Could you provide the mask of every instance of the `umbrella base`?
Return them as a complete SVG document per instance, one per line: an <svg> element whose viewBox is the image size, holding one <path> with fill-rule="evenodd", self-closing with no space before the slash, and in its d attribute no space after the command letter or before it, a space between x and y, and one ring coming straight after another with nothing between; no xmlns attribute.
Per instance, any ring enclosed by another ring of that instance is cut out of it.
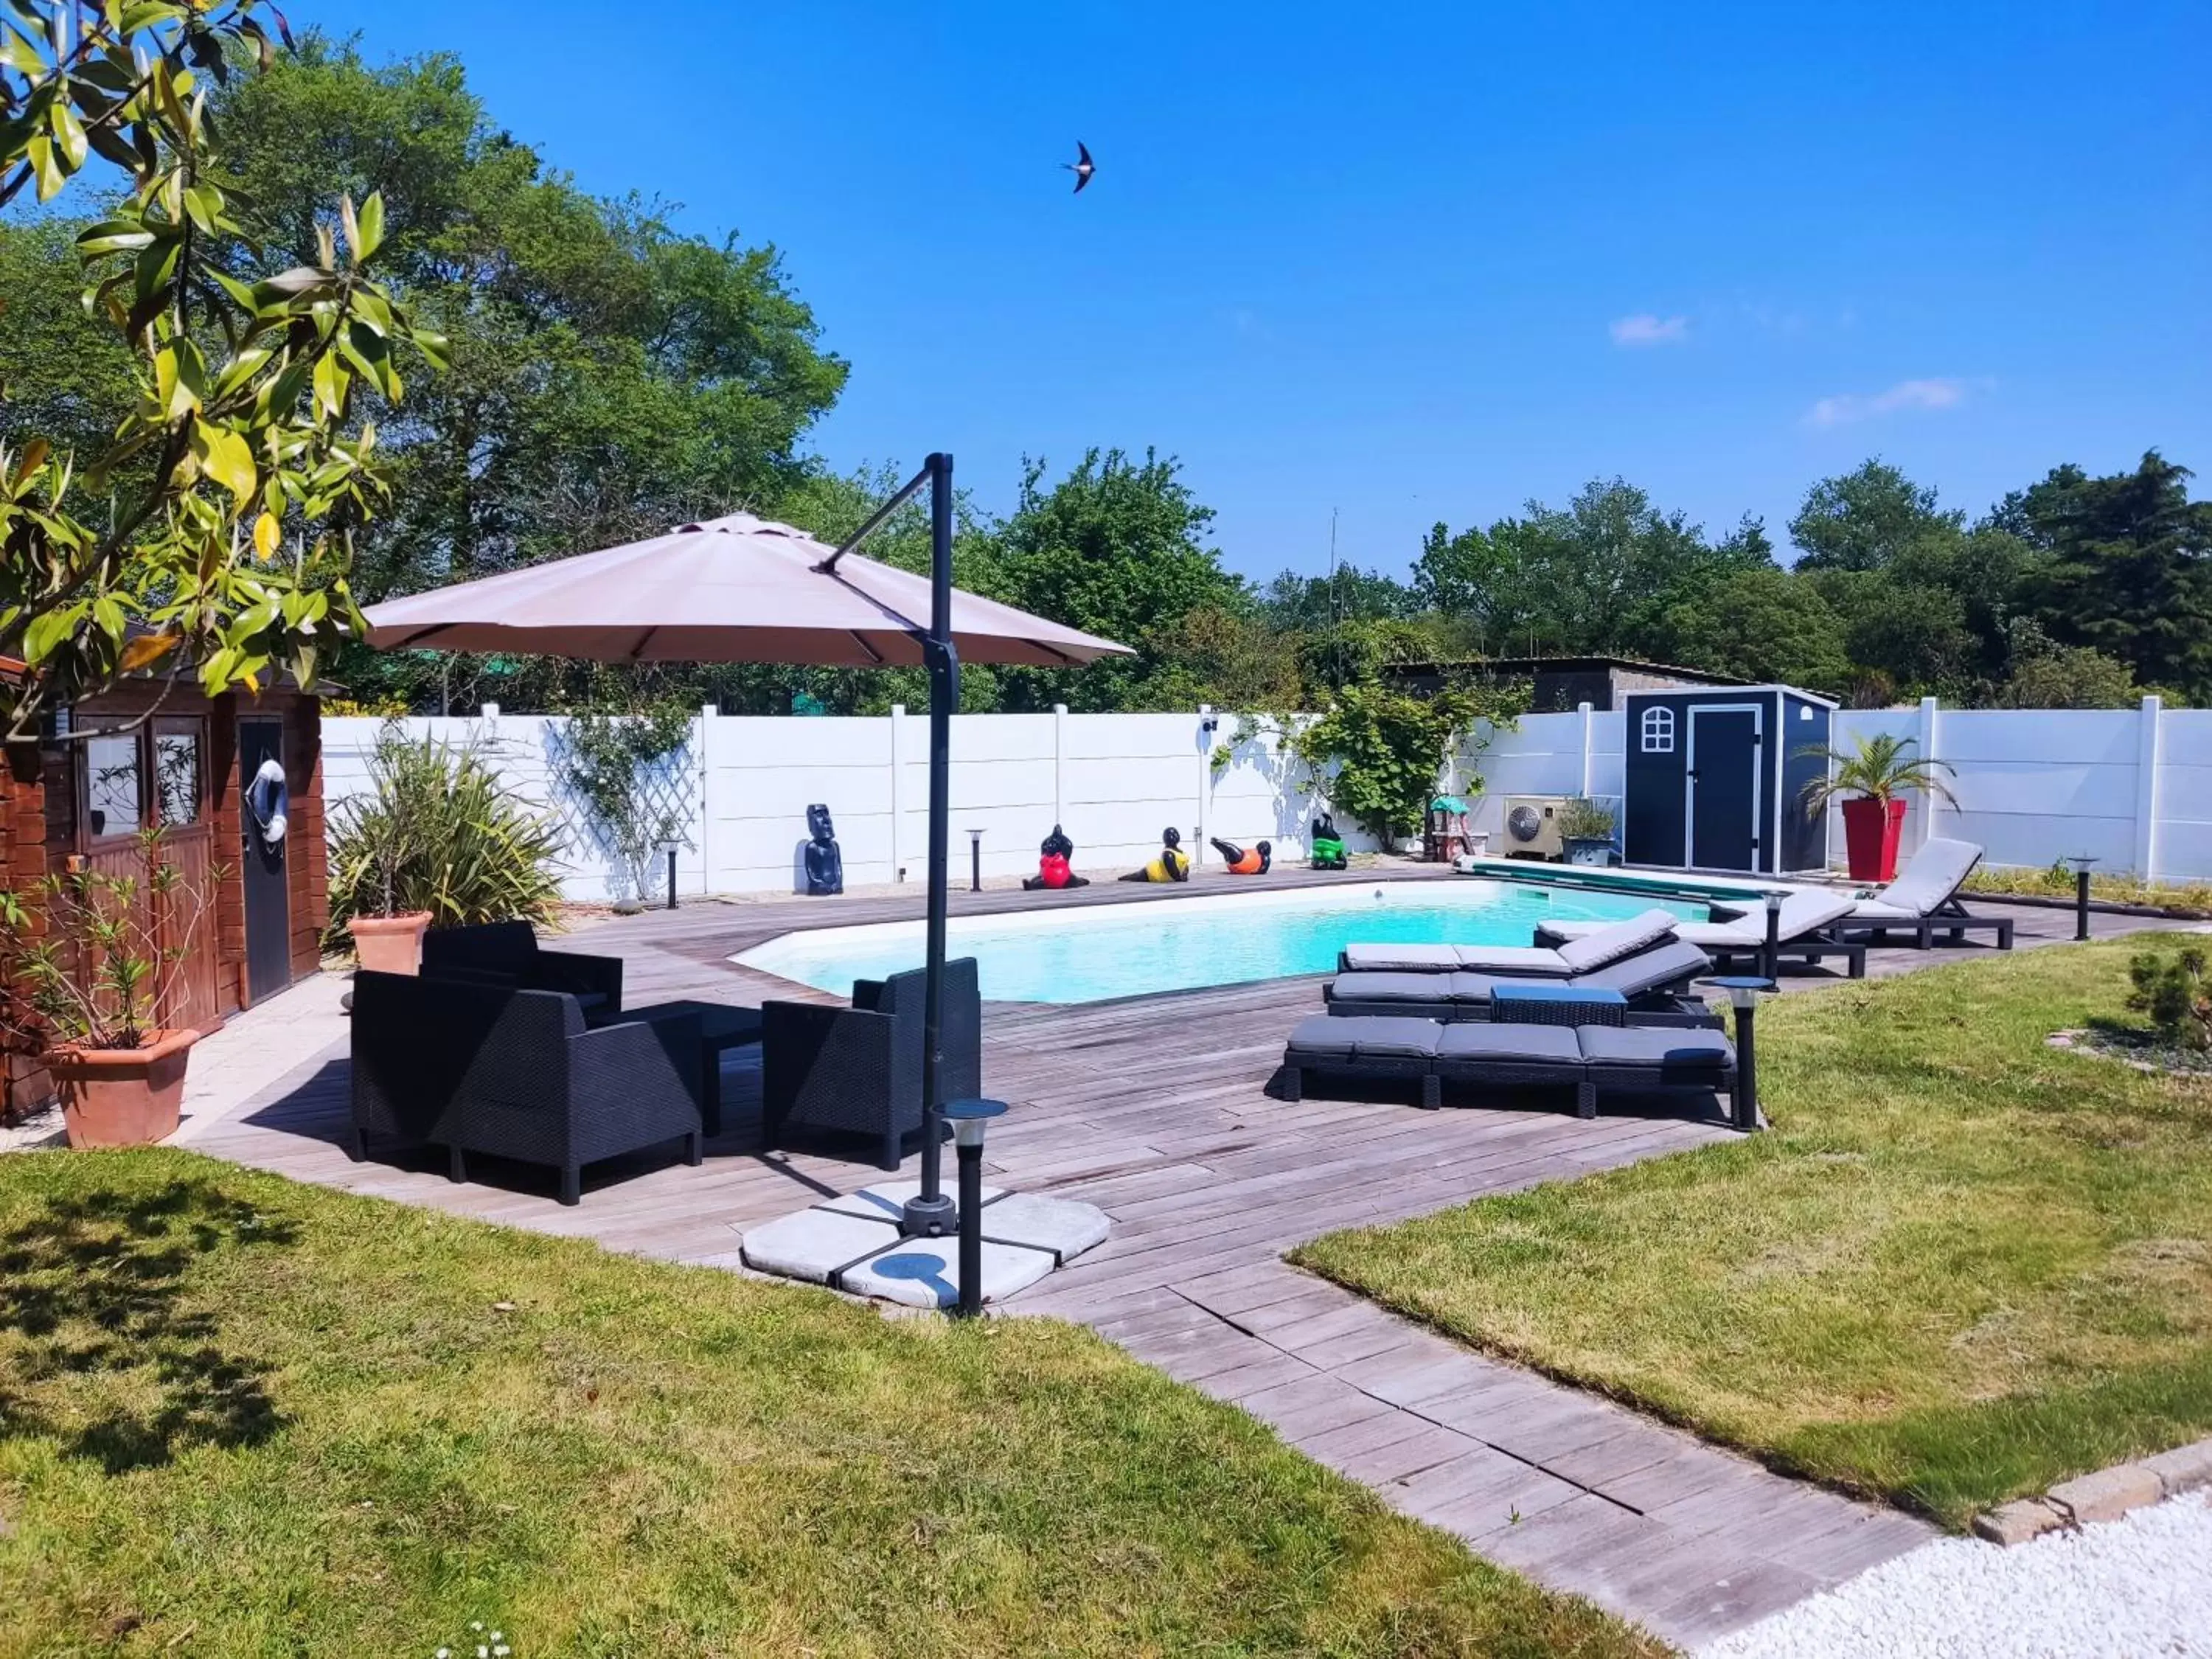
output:
<svg viewBox="0 0 2212 1659"><path fill-rule="evenodd" d="M900 1229L908 1237L951 1237L957 1232L958 1223L957 1204L951 1194L941 1191L933 1200L918 1194L908 1199L902 1208Z"/></svg>

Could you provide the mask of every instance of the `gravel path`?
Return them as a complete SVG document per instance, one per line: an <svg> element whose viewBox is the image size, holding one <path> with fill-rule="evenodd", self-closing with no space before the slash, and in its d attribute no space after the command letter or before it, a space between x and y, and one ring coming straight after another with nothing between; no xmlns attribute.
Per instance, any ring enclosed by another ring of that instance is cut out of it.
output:
<svg viewBox="0 0 2212 1659"><path fill-rule="evenodd" d="M2212 1656L2212 1494L2195 1493L2140 1510L2118 1521L2056 1534L2008 1549L1972 1540L1946 1538L1932 1542L1701 1650L1700 1659L1781 1659L1817 1655L1822 1659L2158 1659L2171 1656Z"/></svg>

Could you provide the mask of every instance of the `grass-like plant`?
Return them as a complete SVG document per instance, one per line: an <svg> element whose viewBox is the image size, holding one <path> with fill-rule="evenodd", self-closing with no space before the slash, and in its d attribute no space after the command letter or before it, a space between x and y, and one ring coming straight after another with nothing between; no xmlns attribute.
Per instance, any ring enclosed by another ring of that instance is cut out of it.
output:
<svg viewBox="0 0 2212 1659"><path fill-rule="evenodd" d="M1610 841L1614 832L1617 819L1611 810L1588 798L1577 797L1566 803L1555 816L1555 825L1564 839Z"/></svg>
<svg viewBox="0 0 2212 1659"><path fill-rule="evenodd" d="M1886 803L1914 790L1957 809L1957 800L1938 775L1954 773L1955 769L1940 759L1911 756L1916 741L1887 733L1877 733L1858 739L1851 751L1843 751L1813 744L1796 751L1800 757L1818 757L1830 763L1828 773L1807 783L1800 797L1808 812L1817 811L1836 798L1865 798Z"/></svg>
<svg viewBox="0 0 2212 1659"><path fill-rule="evenodd" d="M2126 1004L2131 1011L2148 1014L2160 1039L2174 1046L2199 1053L2212 1049L2212 978L2208 978L2208 956L2203 948L2191 945L2173 952L2144 951L2132 958L2128 968L2133 989Z"/></svg>
<svg viewBox="0 0 2212 1659"><path fill-rule="evenodd" d="M346 922L357 915L392 915L428 910L438 927L511 920L550 922L559 901L557 830L547 816L509 785L490 757L474 744L453 744L430 738L411 739L396 721L381 730L369 763L369 789L340 801L333 811L330 849L331 941L343 941Z"/></svg>

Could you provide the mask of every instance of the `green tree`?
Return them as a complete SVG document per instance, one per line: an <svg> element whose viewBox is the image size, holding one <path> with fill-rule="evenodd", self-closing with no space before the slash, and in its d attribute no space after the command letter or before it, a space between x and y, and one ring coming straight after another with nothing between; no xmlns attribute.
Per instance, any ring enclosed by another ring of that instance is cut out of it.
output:
<svg viewBox="0 0 2212 1659"><path fill-rule="evenodd" d="M2008 679L1996 690L1990 702L1998 708L2106 709L2136 708L2143 694L2127 665L2087 647L2057 645L2032 618L2019 618L2008 633L2013 660Z"/></svg>
<svg viewBox="0 0 2212 1659"><path fill-rule="evenodd" d="M227 270L218 254L238 234L201 78L223 85L238 61L274 61L258 0L120 7L62 0L46 16L19 8L0 64L0 207L29 190L47 204L97 159L123 192L75 240L92 283L88 309L129 352L134 394L109 442L82 458L10 420L0 453L0 647L26 667L0 684L0 734L27 739L47 704L96 691L136 669L192 670L208 691L258 684L281 663L312 685L325 642L358 621L344 577L352 535L386 494L371 424L352 421L357 398L396 406L410 354L442 362L445 343L363 274L384 246L384 203L324 192L309 257L274 275ZM50 386L30 392L27 407L54 406Z"/></svg>
<svg viewBox="0 0 2212 1659"><path fill-rule="evenodd" d="M1797 568L1866 572L1884 569L1919 541L1957 534L1964 526L1964 514L1941 508L1936 489L1915 485L1899 470L1876 458L1869 459L1850 473L1816 482L1789 528L1792 541L1801 550Z"/></svg>
<svg viewBox="0 0 2212 1659"><path fill-rule="evenodd" d="M1079 672L1015 670L1002 676L1012 706L1034 708L1060 702L1085 710L1143 708L1173 701L1181 682L1166 673L1168 651L1181 620L1203 606L1243 611L1249 603L1243 581L1222 568L1219 552L1203 539L1214 515L1182 480L1180 463L1148 450L1140 463L1117 449L1091 451L1058 483L1045 489L1045 462L1027 460L1017 508L1002 531L1004 597L1022 608L1133 647L1136 658L1109 659Z"/></svg>
<svg viewBox="0 0 2212 1659"><path fill-rule="evenodd" d="M1686 667L1828 691L1843 690L1852 679L1844 623L1812 581L1770 565L1741 570L1713 583L1669 609L1665 617L1665 659Z"/></svg>
<svg viewBox="0 0 2212 1659"><path fill-rule="evenodd" d="M2153 451L2131 472L2091 477L2076 466L2062 466L1998 511L2051 556L2037 585L2037 617L2053 639L2092 648L2123 663L2146 685L2172 687L2196 703L2212 698L2212 501L2189 500L2190 471Z"/></svg>

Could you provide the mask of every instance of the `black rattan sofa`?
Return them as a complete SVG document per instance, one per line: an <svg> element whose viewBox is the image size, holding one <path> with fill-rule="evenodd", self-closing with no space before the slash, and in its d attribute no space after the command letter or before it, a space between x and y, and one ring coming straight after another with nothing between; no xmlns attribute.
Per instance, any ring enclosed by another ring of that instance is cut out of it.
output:
<svg viewBox="0 0 2212 1659"><path fill-rule="evenodd" d="M356 975L351 1028L351 1158L364 1160L374 1143L446 1148L452 1179L464 1180L471 1152L558 1169L562 1203L578 1203L584 1164L664 1143L682 1141L687 1163L702 1162L702 1048L699 1017L689 1013L588 1028L576 996L557 992L364 971Z"/></svg>
<svg viewBox="0 0 2212 1659"><path fill-rule="evenodd" d="M559 992L574 996L590 1023L599 1024L621 1012L623 963L622 958L541 950L532 925L524 920L432 930L423 936L421 971L424 977L460 981L507 988Z"/></svg>
<svg viewBox="0 0 2212 1659"><path fill-rule="evenodd" d="M851 1007L768 1000L762 1005L763 1140L771 1148L783 1146L787 1127L797 1125L866 1135L875 1140L879 1167L897 1170L906 1138L921 1127L925 975L916 969L879 981L856 981ZM975 962L964 957L945 963L939 1098L947 1102L981 1094L981 1008Z"/></svg>

